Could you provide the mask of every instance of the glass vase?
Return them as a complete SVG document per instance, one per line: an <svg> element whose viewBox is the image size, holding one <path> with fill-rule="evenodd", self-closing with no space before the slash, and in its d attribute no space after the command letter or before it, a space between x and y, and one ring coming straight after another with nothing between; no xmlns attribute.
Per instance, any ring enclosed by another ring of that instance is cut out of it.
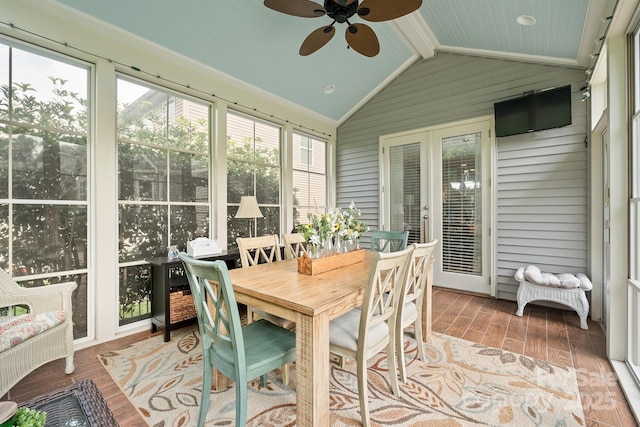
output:
<svg viewBox="0 0 640 427"><path fill-rule="evenodd" d="M332 237L326 237L322 242L322 256L326 257L334 255L334 252L333 241Z"/></svg>
<svg viewBox="0 0 640 427"><path fill-rule="evenodd" d="M337 238L335 242L334 250L335 254L339 254L343 253L344 247L342 240L339 238Z"/></svg>
<svg viewBox="0 0 640 427"><path fill-rule="evenodd" d="M310 244L307 247L307 253L309 258L312 259L318 259L320 256L320 249L318 245L314 245Z"/></svg>

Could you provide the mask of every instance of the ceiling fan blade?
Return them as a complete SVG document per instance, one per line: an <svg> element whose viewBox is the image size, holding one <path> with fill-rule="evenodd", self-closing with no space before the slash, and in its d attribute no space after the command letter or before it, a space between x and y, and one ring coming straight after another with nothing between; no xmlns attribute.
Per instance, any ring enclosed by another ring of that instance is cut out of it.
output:
<svg viewBox="0 0 640 427"><path fill-rule="evenodd" d="M329 25L318 28L314 31L305 39L300 48L299 53L300 55L305 56L315 52L329 42L335 33L335 29L333 25Z"/></svg>
<svg viewBox="0 0 640 427"><path fill-rule="evenodd" d="M312 1L308 0L264 0L264 5L267 7L279 12L300 17L317 17L325 15L326 12L323 6Z"/></svg>
<svg viewBox="0 0 640 427"><path fill-rule="evenodd" d="M410 13L418 9L422 5L422 0L397 0L393 1L385 0L364 0L358 9L357 14L363 19L372 22L380 22L395 19Z"/></svg>
<svg viewBox="0 0 640 427"><path fill-rule="evenodd" d="M345 35L348 45L356 51L361 54L368 57L372 57L378 54L380 50L378 39L373 30L365 24L356 23L348 26Z"/></svg>

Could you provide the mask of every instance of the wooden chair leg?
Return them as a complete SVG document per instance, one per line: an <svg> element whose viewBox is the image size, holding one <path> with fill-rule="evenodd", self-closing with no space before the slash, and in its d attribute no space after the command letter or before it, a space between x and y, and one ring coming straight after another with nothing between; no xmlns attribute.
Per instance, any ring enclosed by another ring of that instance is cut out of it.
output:
<svg viewBox="0 0 640 427"><path fill-rule="evenodd" d="M289 366L290 365L286 364L281 367L282 374L282 381L285 386L288 386L289 384Z"/></svg>
<svg viewBox="0 0 640 427"><path fill-rule="evenodd" d="M392 336L387 346L387 361L389 373L390 382L391 382L392 391L395 396L399 396L398 371L397 372L396 360L395 347L396 343ZM404 363L401 365L404 366Z"/></svg>
<svg viewBox="0 0 640 427"><path fill-rule="evenodd" d="M422 325L420 321L420 317L418 317L414 323L415 333L414 333L417 346L418 346L418 357L420 361L426 361L426 358L424 350L424 342L425 342L423 334Z"/></svg>
<svg viewBox="0 0 640 427"><path fill-rule="evenodd" d="M236 427L245 427L247 418L247 406L248 384L245 382L237 382L236 385Z"/></svg>
<svg viewBox="0 0 640 427"><path fill-rule="evenodd" d="M203 375L202 392L199 415L198 420L198 427L203 427L205 423L210 403L210 397L212 381L212 377L213 371L212 366L205 358L204 363Z"/></svg>
<svg viewBox="0 0 640 427"><path fill-rule="evenodd" d="M404 341L404 330L400 327L396 330L395 345L395 352L397 357L397 361L400 380L404 383L406 383L406 369L405 364Z"/></svg>
<svg viewBox="0 0 640 427"><path fill-rule="evenodd" d="M370 420L368 400L368 388L367 365L367 360L357 360L357 376L359 395L361 414L362 421L363 427L370 427Z"/></svg>

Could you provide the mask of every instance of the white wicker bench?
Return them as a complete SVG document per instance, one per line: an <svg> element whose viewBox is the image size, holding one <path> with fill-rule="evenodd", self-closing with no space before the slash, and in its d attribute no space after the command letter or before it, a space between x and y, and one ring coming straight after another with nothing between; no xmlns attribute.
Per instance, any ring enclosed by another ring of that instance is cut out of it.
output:
<svg viewBox="0 0 640 427"><path fill-rule="evenodd" d="M565 273L557 276L543 273L544 277L540 278L538 274L526 274L532 271L535 273L541 271L534 266L526 267L520 267L515 274L514 277L519 283L517 294L518 309L515 315L522 316L527 303L540 300L558 303L568 306L576 311L580 319L580 325L582 329L588 329L587 320L589 309L589 304L585 292L592 289L592 284L586 275L579 273L575 275Z"/></svg>

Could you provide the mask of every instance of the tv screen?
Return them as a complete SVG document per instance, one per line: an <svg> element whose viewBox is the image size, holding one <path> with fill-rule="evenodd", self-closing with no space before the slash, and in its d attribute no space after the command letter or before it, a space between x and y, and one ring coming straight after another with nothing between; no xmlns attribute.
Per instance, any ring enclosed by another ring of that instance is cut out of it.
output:
<svg viewBox="0 0 640 427"><path fill-rule="evenodd" d="M547 90L508 100L494 103L496 137L501 137L566 126L571 124L571 85L559 88Z"/></svg>
<svg viewBox="0 0 640 427"><path fill-rule="evenodd" d="M530 108L529 104L532 99L532 95L495 103L494 105L496 137L500 137L525 133L529 132L533 130L530 126Z"/></svg>
<svg viewBox="0 0 640 427"><path fill-rule="evenodd" d="M535 95L534 124L534 128L536 131L566 126L572 124L571 109L571 86L565 86L556 89L540 92Z"/></svg>

